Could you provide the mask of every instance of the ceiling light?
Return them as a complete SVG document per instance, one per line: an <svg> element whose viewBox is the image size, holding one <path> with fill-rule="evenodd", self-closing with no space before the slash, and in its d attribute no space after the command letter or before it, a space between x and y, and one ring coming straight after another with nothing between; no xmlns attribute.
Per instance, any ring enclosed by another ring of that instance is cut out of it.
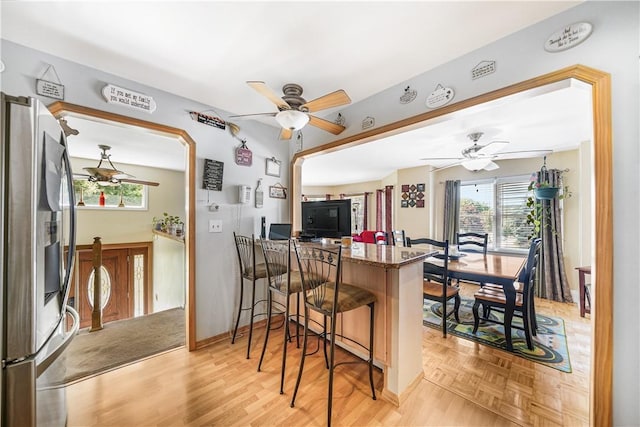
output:
<svg viewBox="0 0 640 427"><path fill-rule="evenodd" d="M293 130L298 130L303 128L309 121L308 115L300 111L294 110L283 110L276 114L275 119L283 128Z"/></svg>
<svg viewBox="0 0 640 427"><path fill-rule="evenodd" d="M468 160L461 162L462 166L471 171L476 171L481 170L485 168L491 164L496 164L487 158L479 158L475 159Z"/></svg>

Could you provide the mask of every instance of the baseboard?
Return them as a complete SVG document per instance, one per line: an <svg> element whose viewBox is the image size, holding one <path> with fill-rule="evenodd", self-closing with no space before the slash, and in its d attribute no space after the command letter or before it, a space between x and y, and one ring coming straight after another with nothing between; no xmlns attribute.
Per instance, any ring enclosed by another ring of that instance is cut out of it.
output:
<svg viewBox="0 0 640 427"><path fill-rule="evenodd" d="M230 330L230 331L214 336L200 340L196 341L195 348L194 350L198 350L205 347L218 343L225 340L231 340L234 331ZM249 325L238 327L237 337L241 336L249 332ZM254 329L258 328L262 328L266 327L266 319L254 322Z"/></svg>

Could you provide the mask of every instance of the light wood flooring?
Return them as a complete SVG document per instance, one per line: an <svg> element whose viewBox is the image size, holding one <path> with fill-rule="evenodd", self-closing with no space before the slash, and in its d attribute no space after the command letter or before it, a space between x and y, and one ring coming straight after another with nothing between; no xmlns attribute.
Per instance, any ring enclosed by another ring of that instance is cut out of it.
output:
<svg viewBox="0 0 640 427"><path fill-rule="evenodd" d="M403 405L399 408L379 398L373 402L369 391L366 364L344 365L337 368L334 380L333 425L456 426L553 426L557 425L574 426L588 425L590 320L581 318L575 305L536 300L538 312L564 318L573 373L568 374L495 349L452 336L443 339L439 331L425 327L423 331L424 378ZM178 349L68 386L69 426L148 426L217 425L221 426L326 425L327 373L321 352L308 357L295 408L289 406L299 362L299 350L290 343L284 396L279 394L280 362L282 333L281 329L272 332L261 373L256 370L262 343L262 329L256 333L251 359L245 359L246 336L232 344L226 340L194 352ZM378 394L382 386L382 372L375 370L374 378ZM347 353L339 351L340 360L352 358ZM465 285L465 293L473 293L473 285Z"/></svg>

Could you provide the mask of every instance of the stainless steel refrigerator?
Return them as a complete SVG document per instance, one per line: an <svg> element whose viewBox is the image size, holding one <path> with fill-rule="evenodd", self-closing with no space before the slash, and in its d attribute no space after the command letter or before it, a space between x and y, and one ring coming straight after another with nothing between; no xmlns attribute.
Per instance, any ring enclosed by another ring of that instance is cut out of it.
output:
<svg viewBox="0 0 640 427"><path fill-rule="evenodd" d="M1 426L25 426L66 425L66 393L63 387L49 387L45 381L47 369L65 349L78 330L78 314L67 303L73 269L75 246L75 215L72 173L66 147L66 138L58 122L41 102L34 98L14 97L1 93L0 203L2 213L0 226L0 275L2 279L0 298L1 363L0 414Z"/></svg>

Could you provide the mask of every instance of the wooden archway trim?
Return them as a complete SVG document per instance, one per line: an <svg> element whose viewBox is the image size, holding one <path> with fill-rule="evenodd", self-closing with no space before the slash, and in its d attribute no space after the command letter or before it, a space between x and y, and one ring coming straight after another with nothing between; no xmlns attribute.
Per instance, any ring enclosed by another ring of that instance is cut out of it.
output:
<svg viewBox="0 0 640 427"><path fill-rule="evenodd" d="M142 128L168 136L176 137L186 148L187 156L187 182L185 191L187 195L185 241L187 273L187 303L185 308L186 324L186 346L191 351L196 349L195 276L195 262L196 258L195 243L195 173L196 143L187 132L181 129L113 113L69 103L58 101L48 106L49 110L57 119L69 113L87 116L101 120L120 123L134 127Z"/></svg>
<svg viewBox="0 0 640 427"><path fill-rule="evenodd" d="M300 200L302 167L305 158L363 144L379 138L401 133L420 126L422 122L470 107L528 90L573 78L591 85L593 106L594 183L595 228L593 280L597 280L598 286L591 315L592 323L592 345L590 397L590 425L612 425L613 347L613 246L612 128L611 107L611 79L609 74L583 65L575 65L569 67L427 112L299 152L293 156L290 166L292 200ZM299 223L299 207L292 203L290 207L290 217L295 224Z"/></svg>

